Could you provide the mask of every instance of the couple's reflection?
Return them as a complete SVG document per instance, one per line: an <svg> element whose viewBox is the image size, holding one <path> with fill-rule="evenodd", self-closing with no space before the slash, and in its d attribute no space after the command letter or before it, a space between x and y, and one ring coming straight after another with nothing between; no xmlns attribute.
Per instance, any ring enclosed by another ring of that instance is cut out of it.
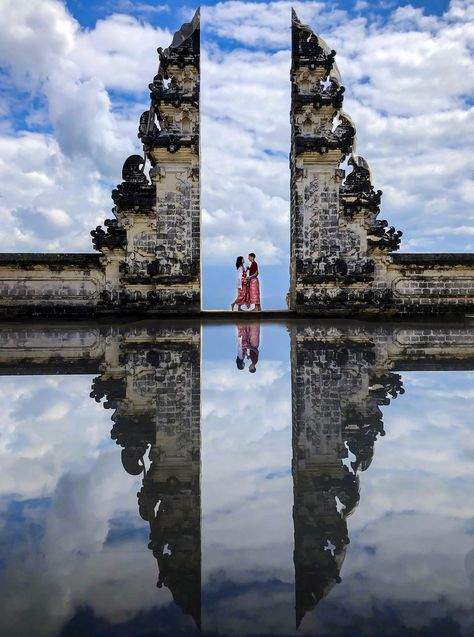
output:
<svg viewBox="0 0 474 637"><path fill-rule="evenodd" d="M292 420L292 463L296 624L326 595L334 584L341 581L340 570L349 540L346 519L359 503L359 480L357 473L370 465L377 437L384 434L380 405L386 405L402 391L400 377L390 372L375 373L372 368L375 360L374 343L370 338L349 343L329 338L326 332L300 332L295 328L291 333ZM158 586L167 586L177 605L201 626L201 598L200 387L200 340L196 331L181 331L177 328L161 339L134 338L121 344L120 364L125 373L120 384L115 376L96 380L94 386L98 396L107 398L105 406L114 408L112 437L122 448L122 464L130 474L143 476L138 502L140 516L150 524L149 547L157 561L159 571ZM237 369L255 373L260 353L260 322L245 322L236 325Z"/></svg>
<svg viewBox="0 0 474 637"><path fill-rule="evenodd" d="M265 613L275 612L258 598L258 585L270 599L272 595L266 576L276 574L270 585L279 595L282 622L291 612L283 607L293 574L297 625L342 580L352 584L342 566L350 540L347 519L356 510L361 497L359 477L366 469L376 474L372 461L381 437L385 435L382 409L404 391L399 371L474 369L474 327L393 326L296 321L289 326L291 363L291 477L288 472L289 454L285 455L278 474L266 471L279 449L268 434L272 423L265 422L265 439L254 436L257 418L233 421L234 405L228 398L239 397L241 375L235 373L235 325L209 333L213 349L204 364L208 384L216 394L206 393L205 415L214 409L213 431L207 414L204 427L208 439L205 462L213 465L215 481L205 480L207 501L214 500L210 517L206 510L205 527L218 551L206 554L206 616L229 617L231 611L249 620L240 634L255 634ZM85 325L56 328L7 327L0 331L0 374L96 374L90 396L113 412L111 437L120 448L123 469L139 481L136 516L146 521L150 562L157 565L156 583L172 595L180 621L194 622L201 627L201 324L176 320L175 324ZM275 409L286 409L289 370L284 355L277 356L275 348L288 341L283 326L261 327L257 321L245 319L237 327L237 368L261 367L255 380L259 395L254 414L275 414L267 400L276 394L268 390L281 370L276 389L282 397ZM281 566L270 551L260 563L253 541L236 542L239 515L246 530L254 522L259 549L273 541L280 551L281 527L274 525L269 534L269 511L286 505L279 495L287 488L294 509L287 508L287 519L293 516L293 564ZM172 606L160 607L167 592L154 593L150 601L168 613ZM288 451L288 429L278 429L278 443ZM89 480L101 489L106 469ZM260 495L264 478L271 497L266 504ZM107 450L106 462L120 463L120 458ZM261 341L265 339L265 359L258 363ZM399 549L388 545L389 538L381 535L380 541L391 552ZM78 499L66 479L68 500ZM137 570L124 570L120 577L134 578ZM220 334L226 336L226 354L222 356ZM253 483L239 492L238 479ZM111 532L105 541L111 551L115 536ZM112 523L123 528L121 511ZM329 606L323 604L317 619L323 617ZM254 399L251 394L242 406L245 410ZM254 571L247 566L253 558L256 562ZM114 558L114 567L121 569L123 564ZM265 454L264 465L254 461ZM416 446L416 430L409 444ZM267 338L272 332L285 338ZM223 367L232 372L221 377ZM220 440L210 442L210 433ZM130 593L136 585L130 580ZM346 593L339 587L339 598Z"/></svg>
<svg viewBox="0 0 474 637"><path fill-rule="evenodd" d="M249 365L248 369L250 373L255 373L257 364L259 359L260 337L260 323L245 323L236 326L237 355L236 360L236 365L239 370L245 369L246 365L246 361L249 361Z"/></svg>

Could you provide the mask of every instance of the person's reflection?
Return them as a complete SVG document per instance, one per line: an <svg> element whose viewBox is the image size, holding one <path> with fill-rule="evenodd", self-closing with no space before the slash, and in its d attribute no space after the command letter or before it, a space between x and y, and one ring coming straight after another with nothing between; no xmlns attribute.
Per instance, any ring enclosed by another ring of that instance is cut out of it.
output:
<svg viewBox="0 0 474 637"><path fill-rule="evenodd" d="M237 326L237 351L236 364L238 369L242 371L245 367L245 363L246 359L250 361L249 368L248 367L250 373L255 373L260 353L260 323L251 323L249 324L242 324Z"/></svg>
<svg viewBox="0 0 474 637"><path fill-rule="evenodd" d="M247 325L239 325L236 327L237 331L237 348L236 365L239 370L243 370L245 367L245 359L247 355Z"/></svg>

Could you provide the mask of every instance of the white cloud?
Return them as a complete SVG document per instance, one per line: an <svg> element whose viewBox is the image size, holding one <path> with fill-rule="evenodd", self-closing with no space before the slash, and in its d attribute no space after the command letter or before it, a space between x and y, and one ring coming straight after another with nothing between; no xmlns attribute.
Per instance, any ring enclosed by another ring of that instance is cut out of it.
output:
<svg viewBox="0 0 474 637"><path fill-rule="evenodd" d="M460 251L472 249L470 234L457 231L471 222L468 205L472 203L472 167L469 158L474 136L474 110L467 99L474 89L471 67L474 36L472 4L464 0L453 0L443 16L431 16L410 6L394 7L386 21L351 14L327 3L307 1L245 2L234 0L203 7L202 101L203 217L204 257L216 266L228 261L230 253L245 251L251 241L262 265L282 262L288 258L289 228L289 18L291 4L338 52L338 62L346 87L346 108L358 126L358 152L371 163L376 187L384 191L381 217L405 231L402 249ZM148 104L147 86L157 69L156 46L170 43L171 32L147 24L147 12L166 12L166 4L152 5L124 0L114 5L114 13L85 30L58 0L46 0L39 5L3 0L0 33L0 60L9 70L5 102L0 107L4 119L0 124L0 235L4 251L81 251L90 249L89 230L111 213L110 189L120 180L120 167L127 156L139 149L136 133L139 115ZM63 219L46 211L62 210Z"/></svg>
<svg viewBox="0 0 474 637"><path fill-rule="evenodd" d="M13 104L4 108L5 115L15 117L20 106L13 94L16 88L43 96L46 105L39 113L30 112L27 118L31 125L50 126L51 132L17 130L10 126L0 138L0 209L2 246L5 251L91 251L90 229L111 215L110 189L120 180L121 166L128 155L139 149L136 135L139 115L146 106L148 83L156 72L157 58L155 51L158 42L168 42L172 36L168 31L154 28L129 16L115 14L97 23L94 29L83 30L61 3L50 0L37 5L5 0L2 7L2 22L0 28L0 62L10 69L9 86Z"/></svg>
<svg viewBox="0 0 474 637"><path fill-rule="evenodd" d="M397 8L385 24L352 18L345 12L326 9L318 2L293 3L301 18L309 22L338 52L338 63L346 85L346 108L358 127L358 152L367 158L373 170L375 187L384 190L381 217L405 231L402 248L424 251L461 251L470 249L470 242L460 233L451 232L438 243L434 242L430 230L448 224L453 228L465 226L470 214L472 168L469 154L474 138L474 109L465 101L474 88L471 45L474 33L467 11L457 11L453 2L445 17L428 16L411 7ZM208 60L204 63L203 88L206 116L203 122L204 148L208 149L204 166L205 250L209 254L226 237L226 250L242 244L242 226L252 214L257 221L251 225L256 242L260 239L260 224L265 228L264 238L275 242L277 250L266 247L269 264L286 253L289 219L287 151L289 134L288 38L289 2L253 3L232 1L205 8L203 13L207 28L221 38L236 40L239 48L222 51L213 44L208 46ZM249 197L249 183L263 193L258 200ZM263 172L263 166L270 166L274 177L280 175L279 183ZM275 226L273 213L277 213L281 224L280 232ZM262 154L266 148L278 154L270 158ZM281 198L277 206L270 201L276 192ZM269 134L265 135L265 126L270 126ZM265 47L282 50L264 51Z"/></svg>
<svg viewBox="0 0 474 637"><path fill-rule="evenodd" d="M120 520L128 532L142 528L146 538L146 523L139 518L136 501L140 478L126 474L120 461L120 449L110 438L111 412L89 398L92 377L25 376L0 378L0 405L3 415L0 454L2 469L0 480L0 528L3 540L9 543L0 579L2 606L0 629L1 635L46 636L59 634L63 625L73 616L77 608L91 603L100 616L112 622L127 620L140 609L147 609L169 603L169 590L156 590L156 561L140 537L113 543L106 541L114 520ZM13 505L23 512L17 520L10 517L8 506ZM13 525L14 540L10 535L9 525ZM114 595L110 595L110 584L113 580Z"/></svg>
<svg viewBox="0 0 474 637"><path fill-rule="evenodd" d="M170 8L169 4L148 4L145 2L136 2L132 0L117 0L114 6L118 11L126 13L150 14L170 13Z"/></svg>
<svg viewBox="0 0 474 637"><path fill-rule="evenodd" d="M90 251L90 229L100 223L111 207L109 187L100 182L100 172L85 158L74 160L63 154L54 136L40 133L22 133L16 136L11 135L0 137L0 217L1 221L0 238L4 251Z"/></svg>
<svg viewBox="0 0 474 637"><path fill-rule="evenodd" d="M117 624L171 602L168 589L156 590L156 563L143 538L133 534L147 526L138 516L136 494L141 478L125 474L120 462L120 448L110 440L111 413L89 398L91 377L54 376L1 377L0 406L3 415L0 442L0 524L2 553L0 629L4 635L42 636L58 635L79 606L92 608L96 618ZM436 618L447 616L460 624L460 635L472 633L473 529L472 497L474 444L472 434L473 372L402 373L406 393L383 409L386 436L378 439L371 468L361 474L361 501L348 522L351 542L341 571L342 583L332 589L314 612L308 612L300 629L301 634L348 634L347 625L358 624L363 634L383 634L378 628L388 620L426 633ZM285 327L262 325L260 356L256 375L236 368L234 326L204 328L202 407L202 566L204 631L234 635L291 633L294 619L294 550L292 458L290 339ZM129 536L115 543L107 539L116 521ZM308 557L314 548L308 540Z"/></svg>

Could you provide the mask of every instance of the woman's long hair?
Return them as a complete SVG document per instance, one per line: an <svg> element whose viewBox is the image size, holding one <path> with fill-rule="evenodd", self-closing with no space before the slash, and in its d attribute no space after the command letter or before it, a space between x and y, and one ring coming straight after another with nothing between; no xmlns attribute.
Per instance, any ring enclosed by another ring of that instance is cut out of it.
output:
<svg viewBox="0 0 474 637"><path fill-rule="evenodd" d="M239 269L240 266L243 266L243 262L244 260L243 256L238 256L236 260L236 269Z"/></svg>

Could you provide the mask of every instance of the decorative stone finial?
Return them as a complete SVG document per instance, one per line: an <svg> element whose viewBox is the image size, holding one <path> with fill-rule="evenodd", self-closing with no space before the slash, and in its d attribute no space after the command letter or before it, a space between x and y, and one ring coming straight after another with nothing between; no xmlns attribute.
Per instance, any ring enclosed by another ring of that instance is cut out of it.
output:
<svg viewBox="0 0 474 637"><path fill-rule="evenodd" d="M292 144L290 160L292 179L291 245L293 250L291 265L291 307L297 311L315 310L322 311L329 306L353 310L375 300L373 287L377 287L377 298L382 298L380 291L384 286L374 286L377 274L376 261L399 247L401 232L377 219L382 192L373 190L368 163L355 155L356 126L350 117L342 110L345 91L335 60L336 52L308 26L301 23L293 10L292 17L292 62L291 71L292 93ZM352 170L347 176L343 167L346 160Z"/></svg>
<svg viewBox="0 0 474 637"><path fill-rule="evenodd" d="M164 52L165 56L169 55L172 49L177 49L182 47L184 43L192 37L200 28L200 7L198 7L190 23L184 23L180 29L176 32L174 36L171 44Z"/></svg>

